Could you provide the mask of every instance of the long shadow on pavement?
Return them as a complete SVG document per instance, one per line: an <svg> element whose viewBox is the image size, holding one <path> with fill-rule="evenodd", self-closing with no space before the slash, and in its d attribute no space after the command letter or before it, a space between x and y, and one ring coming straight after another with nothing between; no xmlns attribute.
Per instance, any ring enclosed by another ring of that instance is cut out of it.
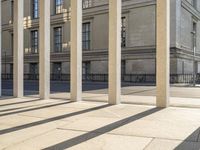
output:
<svg viewBox="0 0 200 150"><path fill-rule="evenodd" d="M79 115L85 113L86 113L97 110L105 108L110 106L112 105L107 104L105 105L104 105L96 107L83 110L67 114L65 114L63 115L50 118L39 121L34 122L27 124L21 125L14 127L1 130L0 131L0 135L1 135L17 131L21 130L35 126L51 122L56 121L62 119L63 119L74 116Z"/></svg>
<svg viewBox="0 0 200 150"><path fill-rule="evenodd" d="M79 136L73 138L49 147L42 149L44 150L48 150L65 149L70 148L74 146L87 141L109 132L113 130L128 124L145 117L161 110L161 108L154 108L143 112L121 120L115 122L105 126L89 132Z"/></svg>
<svg viewBox="0 0 200 150"><path fill-rule="evenodd" d="M29 109L27 109L16 111L11 112L7 113L0 114L0 117L9 115L21 113L26 112L37 110L44 109L44 108L48 108L61 105L68 104L69 103L73 103L71 102L65 102L63 103L59 103L48 105L43 106Z"/></svg>
<svg viewBox="0 0 200 150"><path fill-rule="evenodd" d="M36 99L32 100L29 100L16 102L12 103L4 104L0 105L0 107L4 106L15 105L19 104L28 103L32 102L41 101L41 99Z"/></svg>
<svg viewBox="0 0 200 150"><path fill-rule="evenodd" d="M17 110L28 108L34 107L41 106L41 104L35 104L37 105L32 105L20 107L7 109L0 110L0 113L5 112L7 112Z"/></svg>
<svg viewBox="0 0 200 150"><path fill-rule="evenodd" d="M199 142L200 138L200 128L197 129L189 136L180 144L173 150L200 150L200 140ZM194 137L197 137L195 140Z"/></svg>

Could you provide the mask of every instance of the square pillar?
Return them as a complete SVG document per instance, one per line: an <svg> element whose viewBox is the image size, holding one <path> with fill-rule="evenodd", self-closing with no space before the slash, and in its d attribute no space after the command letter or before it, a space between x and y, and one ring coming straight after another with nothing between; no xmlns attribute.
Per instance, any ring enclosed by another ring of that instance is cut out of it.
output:
<svg viewBox="0 0 200 150"><path fill-rule="evenodd" d="M49 99L50 89L50 0L39 0L39 14L40 12L39 19L39 59L39 90L40 98L43 99Z"/></svg>
<svg viewBox="0 0 200 150"><path fill-rule="evenodd" d="M70 70L71 74L70 79L71 97L71 100L74 101L80 101L82 98L82 0L71 0L71 49L70 60L71 58Z"/></svg>
<svg viewBox="0 0 200 150"><path fill-rule="evenodd" d="M14 97L23 97L23 91L24 85L23 87L24 80L23 82L24 72L24 0L15 0L14 3L14 20L13 24L14 30L14 64L13 88L13 93Z"/></svg>
<svg viewBox="0 0 200 150"><path fill-rule="evenodd" d="M109 104L118 104L120 103L121 91L121 6L121 0L109 0L109 100L108 98Z"/></svg>
<svg viewBox="0 0 200 150"><path fill-rule="evenodd" d="M157 44L157 48L156 46L157 52L156 56L157 60L157 69L156 67L157 73L156 81L157 87L157 98L156 103L157 107L167 107L169 106L170 90L170 0L157 0L157 4L156 6L157 8L156 13L157 19L157 38L156 36Z"/></svg>

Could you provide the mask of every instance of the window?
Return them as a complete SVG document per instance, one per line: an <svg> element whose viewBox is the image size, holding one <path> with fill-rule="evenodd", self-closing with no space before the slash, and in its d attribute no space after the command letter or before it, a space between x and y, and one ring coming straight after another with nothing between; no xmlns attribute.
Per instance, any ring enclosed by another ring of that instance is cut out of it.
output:
<svg viewBox="0 0 200 150"><path fill-rule="evenodd" d="M62 13L63 5L63 0L55 0L55 14L59 14Z"/></svg>
<svg viewBox="0 0 200 150"><path fill-rule="evenodd" d="M92 7L92 0L83 0L83 9Z"/></svg>
<svg viewBox="0 0 200 150"><path fill-rule="evenodd" d="M82 33L83 31L82 36L82 42L83 50L90 50L90 23L83 23L83 29Z"/></svg>
<svg viewBox="0 0 200 150"><path fill-rule="evenodd" d="M197 26L196 22L193 22L193 27L192 31L193 37L193 49L197 48L196 47L196 38L197 32L196 34L197 30Z"/></svg>
<svg viewBox="0 0 200 150"><path fill-rule="evenodd" d="M13 74L13 64L10 64L10 74Z"/></svg>
<svg viewBox="0 0 200 150"><path fill-rule="evenodd" d="M30 63L30 74L34 75L32 74L38 74L39 70L38 72L38 63Z"/></svg>
<svg viewBox="0 0 200 150"><path fill-rule="evenodd" d="M126 17L122 17L121 22L122 20L122 24L120 25L122 25L121 28L121 47L126 47Z"/></svg>
<svg viewBox="0 0 200 150"><path fill-rule="evenodd" d="M35 31L31 31L31 53L34 53L32 54L37 53L38 53L38 30L33 30Z"/></svg>
<svg viewBox="0 0 200 150"><path fill-rule="evenodd" d="M53 64L53 74L61 74L62 70L62 67L61 62L56 62L54 63Z"/></svg>
<svg viewBox="0 0 200 150"><path fill-rule="evenodd" d="M122 60L121 63L121 74L122 76L125 75L126 71L126 60Z"/></svg>
<svg viewBox="0 0 200 150"><path fill-rule="evenodd" d="M90 61L85 61L87 62L83 62L83 74L90 74Z"/></svg>
<svg viewBox="0 0 200 150"><path fill-rule="evenodd" d="M54 30L54 52L62 52L62 28L60 27L55 27Z"/></svg>
<svg viewBox="0 0 200 150"><path fill-rule="evenodd" d="M32 0L32 15L33 19L35 19L39 17L39 14L38 11L39 13L38 9L39 11L38 0Z"/></svg>

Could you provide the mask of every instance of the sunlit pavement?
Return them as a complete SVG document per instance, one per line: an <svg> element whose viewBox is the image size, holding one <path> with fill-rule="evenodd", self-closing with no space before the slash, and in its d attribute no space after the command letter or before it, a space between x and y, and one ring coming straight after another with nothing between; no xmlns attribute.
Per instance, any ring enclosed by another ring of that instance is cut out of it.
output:
<svg viewBox="0 0 200 150"><path fill-rule="evenodd" d="M62 95L66 97L64 98L47 100L41 100L33 96L19 99L17 98L5 97L0 100L0 149L11 149L15 150L19 149L23 150L40 149L53 149L94 150L141 150L145 149L150 150L169 150L173 149L182 150L196 150L200 149L200 109L192 108L171 107L166 109L160 109L153 106L128 104L122 104L115 106L109 105L104 102L95 102L91 100L99 96L97 95L88 95L84 92L83 96L85 100L89 99L89 101L77 102L74 103L67 100L69 94ZM60 95L50 95L53 97L58 96L62 96L60 92ZM138 98L138 100L143 97Z"/></svg>

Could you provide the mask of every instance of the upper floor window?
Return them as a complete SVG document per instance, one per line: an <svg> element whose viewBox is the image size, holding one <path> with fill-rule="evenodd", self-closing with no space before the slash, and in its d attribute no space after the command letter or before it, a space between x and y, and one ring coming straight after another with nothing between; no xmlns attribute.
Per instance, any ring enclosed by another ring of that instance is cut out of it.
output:
<svg viewBox="0 0 200 150"><path fill-rule="evenodd" d="M33 19L40 17L39 16L39 12L38 9L39 11L38 0L32 0L32 15Z"/></svg>
<svg viewBox="0 0 200 150"><path fill-rule="evenodd" d="M62 52L62 27L55 27L54 30L54 52Z"/></svg>
<svg viewBox="0 0 200 150"><path fill-rule="evenodd" d="M83 23L82 39L82 44L83 50L89 50L90 48L90 40L91 42L90 35L90 22L86 22L88 23Z"/></svg>
<svg viewBox="0 0 200 150"><path fill-rule="evenodd" d="M35 31L31 31L31 53L34 53L32 54L37 53L38 53L38 30L33 30Z"/></svg>
<svg viewBox="0 0 200 150"><path fill-rule="evenodd" d="M55 14L59 14L62 13L63 5L63 0L55 0Z"/></svg>
<svg viewBox="0 0 200 150"><path fill-rule="evenodd" d="M193 40L192 38L193 44L193 48L197 48L196 47L197 42L196 44L197 40L196 42L197 38L196 40L197 36L196 38L197 34L197 32L196 34L197 30L197 23L195 22L193 22L192 32L193 36Z"/></svg>
<svg viewBox="0 0 200 150"><path fill-rule="evenodd" d="M122 20L121 27L121 47L126 47L126 17L122 17L121 22Z"/></svg>
<svg viewBox="0 0 200 150"><path fill-rule="evenodd" d="M92 0L83 0L83 9L86 8L92 7Z"/></svg>

